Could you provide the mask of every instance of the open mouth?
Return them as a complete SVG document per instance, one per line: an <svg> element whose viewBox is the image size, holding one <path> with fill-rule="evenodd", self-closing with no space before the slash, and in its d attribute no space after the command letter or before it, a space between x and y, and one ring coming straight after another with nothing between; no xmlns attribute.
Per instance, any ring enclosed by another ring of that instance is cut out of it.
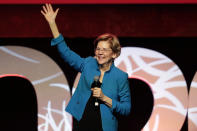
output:
<svg viewBox="0 0 197 131"><path fill-rule="evenodd" d="M98 60L104 60L105 58L106 57L98 56Z"/></svg>

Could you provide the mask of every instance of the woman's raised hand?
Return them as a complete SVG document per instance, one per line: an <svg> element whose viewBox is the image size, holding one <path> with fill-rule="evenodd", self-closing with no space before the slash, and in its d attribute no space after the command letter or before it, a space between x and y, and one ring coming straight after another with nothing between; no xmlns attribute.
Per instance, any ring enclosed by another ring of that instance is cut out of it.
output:
<svg viewBox="0 0 197 131"><path fill-rule="evenodd" d="M59 10L59 8L55 10L55 13L54 11L51 5L52 4L46 4L44 5L43 6L43 10L41 10L41 14L42 13L49 24L53 24L55 21L57 14Z"/></svg>

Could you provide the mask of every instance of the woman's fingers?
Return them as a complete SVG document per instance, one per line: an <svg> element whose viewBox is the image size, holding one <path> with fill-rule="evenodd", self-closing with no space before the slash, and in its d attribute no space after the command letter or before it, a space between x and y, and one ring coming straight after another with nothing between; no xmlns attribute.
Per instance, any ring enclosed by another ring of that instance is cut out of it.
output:
<svg viewBox="0 0 197 131"><path fill-rule="evenodd" d="M40 12L43 14L46 14L52 12L53 12L53 8L52 8L51 4L46 4L42 6L43 8L44 9Z"/></svg>
<svg viewBox="0 0 197 131"><path fill-rule="evenodd" d="M47 11L50 12L51 12L51 10L49 4L46 4Z"/></svg>
<svg viewBox="0 0 197 131"><path fill-rule="evenodd" d="M49 10L52 11L53 11L52 5L51 4L47 5L49 6Z"/></svg>
<svg viewBox="0 0 197 131"><path fill-rule="evenodd" d="M41 9L41 13L45 16L45 14Z"/></svg>
<svg viewBox="0 0 197 131"><path fill-rule="evenodd" d="M93 96L99 98L102 96L102 92L101 88L93 88L91 89L93 93Z"/></svg>
<svg viewBox="0 0 197 131"><path fill-rule="evenodd" d="M44 13L46 14L48 12L45 6L43 6Z"/></svg>
<svg viewBox="0 0 197 131"><path fill-rule="evenodd" d="M57 14L59 10L59 9L60 8L56 9L55 13L57 16Z"/></svg>

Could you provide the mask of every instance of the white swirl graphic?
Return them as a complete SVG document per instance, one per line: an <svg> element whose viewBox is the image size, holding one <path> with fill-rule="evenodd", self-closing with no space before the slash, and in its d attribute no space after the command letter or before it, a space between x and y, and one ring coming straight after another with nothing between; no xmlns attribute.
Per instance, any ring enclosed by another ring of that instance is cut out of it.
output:
<svg viewBox="0 0 197 131"><path fill-rule="evenodd" d="M0 47L0 51L1 50L9 54L10 55L11 55L23 60L34 63L41 63L39 61L35 60L32 59L19 54L10 50L5 47Z"/></svg>
<svg viewBox="0 0 197 131"><path fill-rule="evenodd" d="M145 79L149 84L153 93L154 99L154 105L151 117L150 118L143 130L146 131L171 131L180 130L185 119L187 111L188 96L186 83L182 73L176 64L164 55L158 52L151 50L143 48L133 47L124 47L121 51L121 55L115 60L115 64L122 70L128 73L129 77L136 76Z"/></svg>
<svg viewBox="0 0 197 131"><path fill-rule="evenodd" d="M72 116L65 112L65 109L70 99L70 89L68 85L67 81L62 71L54 61L46 55L36 50L29 48L18 46L7 46L5 47L0 47L0 57L1 61L0 66L1 67L0 74L19 74L29 79L33 85L35 89L37 98L38 106L38 131L72 131ZM9 57L13 55L15 57ZM37 58L35 60L31 58ZM21 59L19 60L15 58Z"/></svg>

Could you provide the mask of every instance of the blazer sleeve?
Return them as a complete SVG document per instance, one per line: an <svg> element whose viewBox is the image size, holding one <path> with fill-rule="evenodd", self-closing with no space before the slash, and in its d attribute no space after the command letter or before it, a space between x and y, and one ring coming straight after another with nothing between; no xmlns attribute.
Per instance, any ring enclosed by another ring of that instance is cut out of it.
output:
<svg viewBox="0 0 197 131"><path fill-rule="evenodd" d="M123 79L121 79L121 81L119 83L119 90L118 94L119 100L112 99L112 111L117 113L121 115L129 115L131 108L131 99L130 90L128 78L128 75L125 75Z"/></svg>
<svg viewBox="0 0 197 131"><path fill-rule="evenodd" d="M67 45L65 41L63 36L61 34L56 38L51 40L51 46L57 46L58 51L65 62L66 62L72 67L79 72L82 72L84 65L85 58L82 58L77 54L71 50L70 49Z"/></svg>

